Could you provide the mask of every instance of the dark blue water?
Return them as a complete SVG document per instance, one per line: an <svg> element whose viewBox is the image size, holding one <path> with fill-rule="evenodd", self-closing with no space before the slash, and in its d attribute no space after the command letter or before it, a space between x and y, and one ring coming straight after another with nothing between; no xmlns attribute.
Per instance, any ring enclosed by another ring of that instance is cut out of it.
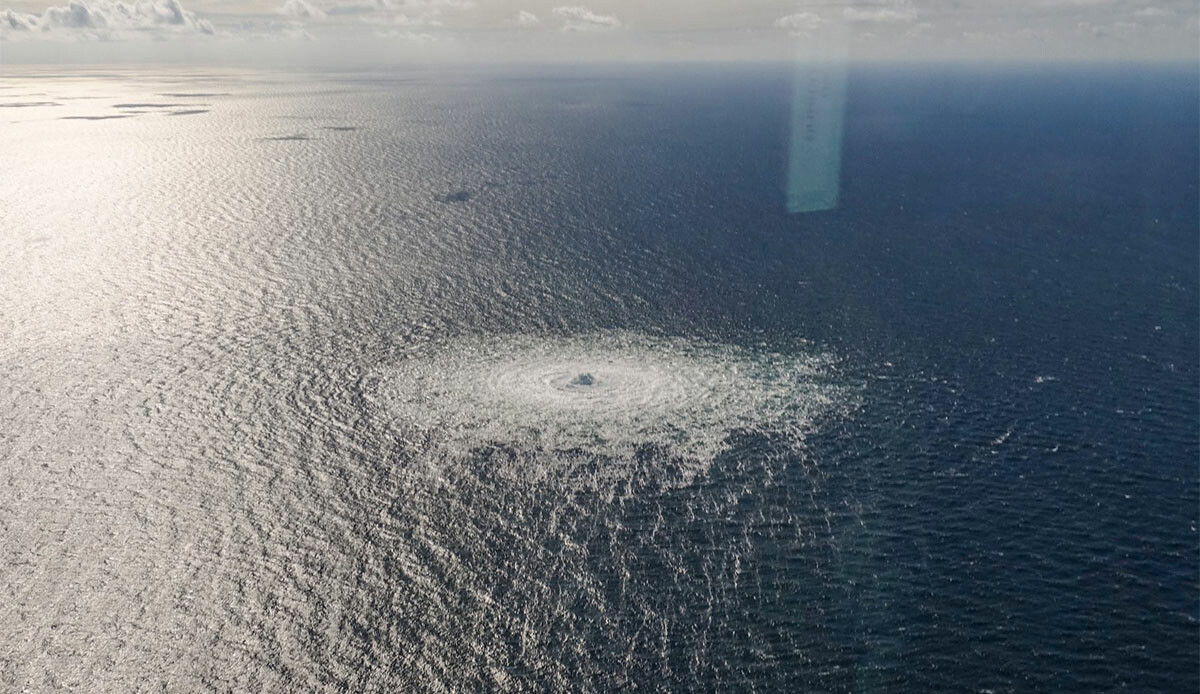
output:
<svg viewBox="0 0 1200 694"><path fill-rule="evenodd" d="M17 263L0 285L0 360L12 388L0 397L2 530L0 687L52 691L100 686L116 690L962 692L1196 691L1200 686L1200 192L1200 83L1194 67L852 68L848 76L840 208L795 216L783 212L792 89L784 67L577 68L463 75L441 71L312 78L192 76L158 88L98 75L88 87L124 103L195 91L208 111L184 118L14 122L0 189L14 202L0 216ZM780 397L810 398L799 384L752 374L799 354L813 362L814 405L803 426L780 427ZM16 193L15 173L65 184L57 194ZM5 84L9 91L70 92L45 75ZM563 377L564 392L520 380Z"/></svg>
<svg viewBox="0 0 1200 694"><path fill-rule="evenodd" d="M648 293L644 322L698 324L765 337L804 335L865 365L862 411L813 443L812 456L828 467L822 493L861 504L861 515L845 513L842 539L825 559L826 586L793 580L807 553L769 533L759 549L757 579L773 591L715 603L723 618L739 624L724 635L722 660L689 670L680 644L681 683L705 689L735 681L774 690L895 691L1193 691L1198 685L1197 571L1198 355L1198 91L1195 71L1139 68L1037 70L855 70L849 77L841 210L789 217L780 212L784 163L773 145L787 130L784 90L762 75L694 75L571 86L582 94L622 95L640 107L580 115L573 156L607 186L589 217L672 260L659 277L669 290ZM773 508L769 493L741 513ZM634 316L609 314L596 320L626 325Z"/></svg>
<svg viewBox="0 0 1200 694"><path fill-rule="evenodd" d="M873 682L892 690L955 690L973 681L980 690L1190 690L1196 688L1197 228L1195 74L1086 71L1054 74L946 73L935 78L860 72L852 83L845 165L845 209L819 222L794 220L791 228L821 235L821 250L795 253L820 288L811 299L793 291L787 301L811 322L825 316L829 338L896 365L895 377L874 384L862 418L872 429L844 432L870 470L880 538L861 547L878 576L862 601L862 658L880 668Z"/></svg>

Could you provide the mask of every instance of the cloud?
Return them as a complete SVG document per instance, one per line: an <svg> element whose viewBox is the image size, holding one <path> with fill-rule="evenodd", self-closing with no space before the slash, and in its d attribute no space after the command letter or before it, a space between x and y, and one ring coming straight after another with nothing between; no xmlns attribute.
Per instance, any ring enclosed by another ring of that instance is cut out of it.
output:
<svg viewBox="0 0 1200 694"><path fill-rule="evenodd" d="M774 22L775 27L786 31L795 36L805 36L821 27L826 22L823 18L813 12L802 11L782 17Z"/></svg>
<svg viewBox="0 0 1200 694"><path fill-rule="evenodd" d="M1053 41L1055 37L1054 32L1043 27L1034 28L1030 27L1024 27L1010 31L964 31L960 37L971 43L1001 45L1040 43L1047 43Z"/></svg>
<svg viewBox="0 0 1200 694"><path fill-rule="evenodd" d="M844 9L843 16L848 21L870 23L911 23L917 20L918 16L916 9L910 2L901 2L889 5L866 7L848 7Z"/></svg>
<svg viewBox="0 0 1200 694"><path fill-rule="evenodd" d="M386 0L364 0L355 2L340 2L330 7L326 12L330 15L345 15L366 14L389 10L391 3Z"/></svg>
<svg viewBox="0 0 1200 694"><path fill-rule="evenodd" d="M315 37L309 33L302 22L296 21L247 21L231 28L233 35L241 39L273 41L284 40L294 40L315 41Z"/></svg>
<svg viewBox="0 0 1200 694"><path fill-rule="evenodd" d="M1081 33L1099 38L1127 39L1134 35L1141 27L1136 23L1121 21L1105 24L1097 24L1086 21L1082 21L1077 24L1077 30Z"/></svg>
<svg viewBox="0 0 1200 694"><path fill-rule="evenodd" d="M458 10L468 9L475 6L474 0L346 0L330 7L327 12L332 15L371 14L394 14L398 13L421 16L428 15L436 15L447 9Z"/></svg>
<svg viewBox="0 0 1200 694"><path fill-rule="evenodd" d="M361 24L388 27L444 27L442 19L446 10L460 11L474 7L474 0L345 0L335 5L327 6L326 14L336 17L357 17ZM413 41L428 41L436 37L425 33L380 28L374 35Z"/></svg>
<svg viewBox="0 0 1200 694"><path fill-rule="evenodd" d="M606 31L619 28L623 25L616 17L597 14L582 6L559 6L552 9L553 14L565 21L562 27L563 31Z"/></svg>
<svg viewBox="0 0 1200 694"><path fill-rule="evenodd" d="M1153 19L1175 17L1175 11L1168 8L1154 7L1145 7L1134 12L1133 16L1140 18L1146 18Z"/></svg>
<svg viewBox="0 0 1200 694"><path fill-rule="evenodd" d="M529 28L537 26L541 24L540 20L535 14L521 9L514 18L506 22L513 26L524 28Z"/></svg>
<svg viewBox="0 0 1200 694"><path fill-rule="evenodd" d="M30 14L19 13L15 12L10 9L6 9L3 13L0 13L0 29L4 29L13 31L30 32L35 30L38 25L38 17Z"/></svg>
<svg viewBox="0 0 1200 694"><path fill-rule="evenodd" d="M144 35L159 38L171 35L211 35L215 33L212 24L184 8L178 0L152 0L137 2L125 2L118 0L70 0L66 5L49 7L41 15L25 14L6 9L0 17L0 30L21 32L32 37L67 39L113 39Z"/></svg>
<svg viewBox="0 0 1200 694"><path fill-rule="evenodd" d="M1118 46L1132 55L1179 57L1194 61L1196 36L1200 29L1197 0L859 0L797 4L780 0L724 0L655 2L562 0L541 4L523 0L0 0L0 36L4 42L31 44L40 39L67 41L182 38L215 33L230 39L305 37L305 29L321 38L352 42L384 31L402 41L428 41L426 33L476 56L576 56L578 47L558 42L542 45L492 37L493 27L541 35L541 30L623 35L629 27L628 56L773 57L779 43L765 35L824 38L840 37L849 23L848 37L876 33L880 39L862 55L866 58L953 58L974 55L1031 59L1108 55ZM375 50L368 42L352 51L329 48L330 61ZM27 44L4 54L20 60L44 50ZM596 45L594 55L598 57L615 57ZM471 40L453 43L459 30Z"/></svg>
<svg viewBox="0 0 1200 694"><path fill-rule="evenodd" d="M288 0L277 10L280 14L301 19L323 19L328 16L323 10L303 0Z"/></svg>

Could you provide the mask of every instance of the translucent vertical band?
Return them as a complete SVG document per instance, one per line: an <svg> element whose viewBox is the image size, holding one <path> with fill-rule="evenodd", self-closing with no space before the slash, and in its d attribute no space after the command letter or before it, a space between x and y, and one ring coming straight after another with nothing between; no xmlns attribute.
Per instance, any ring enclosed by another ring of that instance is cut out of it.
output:
<svg viewBox="0 0 1200 694"><path fill-rule="evenodd" d="M798 46L793 85L793 111L788 163L787 208L790 214L835 209L839 200L846 79L846 49L844 27L829 25L820 28L818 37L797 37Z"/></svg>

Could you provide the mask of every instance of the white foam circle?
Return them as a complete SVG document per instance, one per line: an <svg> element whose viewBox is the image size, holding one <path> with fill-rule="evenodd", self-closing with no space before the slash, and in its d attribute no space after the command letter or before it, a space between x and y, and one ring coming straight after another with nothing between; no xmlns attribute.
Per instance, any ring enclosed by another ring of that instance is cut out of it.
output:
<svg viewBox="0 0 1200 694"><path fill-rule="evenodd" d="M833 363L830 356L803 350L786 353L700 341L656 337L622 332L559 338L520 336L466 338L442 344L404 359L380 378L377 398L399 424L419 432L417 439L450 455L465 455L484 447L502 445L518 451L526 459L602 457L614 463L632 460L638 451L650 451L694 472L702 472L729 443L730 435L738 431L777 434L798 445L817 417L837 401L837 390L829 378Z"/></svg>

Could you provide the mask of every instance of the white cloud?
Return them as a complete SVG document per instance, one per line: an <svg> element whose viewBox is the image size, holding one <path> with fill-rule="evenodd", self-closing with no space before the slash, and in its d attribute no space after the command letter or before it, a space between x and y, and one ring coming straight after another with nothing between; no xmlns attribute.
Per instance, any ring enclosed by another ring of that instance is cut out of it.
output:
<svg viewBox="0 0 1200 694"><path fill-rule="evenodd" d="M529 28L537 26L541 24L540 20L534 13L524 10L520 10L514 18L509 20L508 24L523 28Z"/></svg>
<svg viewBox="0 0 1200 694"><path fill-rule="evenodd" d="M277 10L280 14L301 19L323 19L327 16L325 12L319 8L303 0L288 0Z"/></svg>
<svg viewBox="0 0 1200 694"><path fill-rule="evenodd" d="M197 34L210 35L215 33L212 24L184 8L178 0L146 0L139 2L126 2L119 0L70 0L66 5L49 7L41 15L25 14L6 9L1 17L0 30L16 31L43 38L74 39L109 39L145 35L159 38L171 35Z"/></svg>
<svg viewBox="0 0 1200 694"><path fill-rule="evenodd" d="M805 11L801 11L790 15L785 16L775 21L774 27L788 31L791 34L797 36L804 36L811 32L816 30L824 24L825 20L817 14Z"/></svg>
<svg viewBox="0 0 1200 694"><path fill-rule="evenodd" d="M900 2L895 4L867 7L848 7L844 9L843 15L846 21L872 23L911 23L917 20L918 16L916 9L910 2Z"/></svg>
<svg viewBox="0 0 1200 694"><path fill-rule="evenodd" d="M563 31L604 31L616 29L622 26L621 22L614 16L596 14L583 6L559 6L552 9L553 14L565 21L562 27Z"/></svg>

